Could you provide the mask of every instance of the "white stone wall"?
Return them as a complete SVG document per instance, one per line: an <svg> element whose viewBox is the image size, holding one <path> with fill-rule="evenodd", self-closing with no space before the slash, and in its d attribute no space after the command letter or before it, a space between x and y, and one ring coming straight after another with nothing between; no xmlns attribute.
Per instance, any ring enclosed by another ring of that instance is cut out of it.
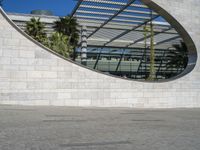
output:
<svg viewBox="0 0 200 150"><path fill-rule="evenodd" d="M14 26L5 19L1 11L0 18L0 104L31 105L81 106L114 107L156 108L192 107L200 107L200 67L199 60L195 69L189 74L177 80L165 83L143 83L134 81L130 81L112 77L98 73L69 62L39 46L14 28ZM200 50L200 17L200 9L199 0L153 0L174 16L182 24L192 37L197 47L199 54Z"/></svg>

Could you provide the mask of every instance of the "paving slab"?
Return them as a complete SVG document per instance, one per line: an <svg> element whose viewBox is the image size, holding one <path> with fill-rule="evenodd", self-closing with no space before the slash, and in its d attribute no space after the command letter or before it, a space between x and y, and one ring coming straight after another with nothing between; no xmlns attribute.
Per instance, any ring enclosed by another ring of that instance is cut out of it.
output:
<svg viewBox="0 0 200 150"><path fill-rule="evenodd" d="M0 105L0 150L200 150L200 109L138 109L116 108L117 109L109 108L84 108L62 107L36 107L12 106Z"/></svg>

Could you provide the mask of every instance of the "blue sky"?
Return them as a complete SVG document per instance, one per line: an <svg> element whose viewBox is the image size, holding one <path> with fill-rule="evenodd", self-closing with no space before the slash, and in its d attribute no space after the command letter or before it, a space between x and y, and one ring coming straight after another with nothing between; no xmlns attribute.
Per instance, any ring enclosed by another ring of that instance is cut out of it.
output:
<svg viewBox="0 0 200 150"><path fill-rule="evenodd" d="M70 13L74 7L77 2L76 0L4 0L3 5L3 9L7 12L24 13L30 13L30 11L37 9L51 10L54 14L54 15L63 16L64 16Z"/></svg>

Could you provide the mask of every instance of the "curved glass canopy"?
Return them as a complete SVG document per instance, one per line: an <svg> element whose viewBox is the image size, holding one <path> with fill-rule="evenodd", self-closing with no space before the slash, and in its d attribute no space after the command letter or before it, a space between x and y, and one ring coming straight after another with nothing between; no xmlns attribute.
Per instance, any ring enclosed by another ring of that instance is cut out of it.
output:
<svg viewBox="0 0 200 150"><path fill-rule="evenodd" d="M168 79L177 76L183 72L187 66L188 62L188 50L186 45L182 38L172 25L171 25L161 16L145 5L139 0L80 0L71 15L77 18L80 28L81 37L78 48L76 50L76 62L83 64L90 68L112 75L119 76L123 78L142 80L157 81Z"/></svg>

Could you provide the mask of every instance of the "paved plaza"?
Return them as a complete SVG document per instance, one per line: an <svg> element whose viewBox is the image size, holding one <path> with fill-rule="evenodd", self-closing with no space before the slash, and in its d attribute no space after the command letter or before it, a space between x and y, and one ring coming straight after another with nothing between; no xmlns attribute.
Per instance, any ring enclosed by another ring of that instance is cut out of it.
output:
<svg viewBox="0 0 200 150"><path fill-rule="evenodd" d="M140 110L120 108L115 109L105 108L79 108L57 107L34 107L12 106L0 106L0 150L200 150L200 109L178 109Z"/></svg>

